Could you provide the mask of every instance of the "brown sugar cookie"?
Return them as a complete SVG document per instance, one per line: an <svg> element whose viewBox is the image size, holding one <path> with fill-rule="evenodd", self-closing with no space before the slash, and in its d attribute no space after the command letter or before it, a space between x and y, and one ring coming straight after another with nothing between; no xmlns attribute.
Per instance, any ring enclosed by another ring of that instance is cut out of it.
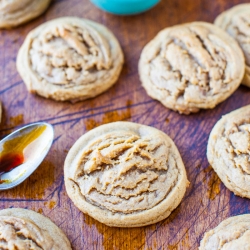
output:
<svg viewBox="0 0 250 250"><path fill-rule="evenodd" d="M250 198L250 160L249 162L250 154L250 105L248 105L223 116L215 125L210 134L208 142L207 153L208 160L211 165L227 188L234 192L238 196Z"/></svg>
<svg viewBox="0 0 250 250"><path fill-rule="evenodd" d="M9 209L5 209L0 211L0 249L20 249L25 250L32 249L36 250L40 249L47 250L71 250L70 242L62 231L50 220L46 217L31 210L16 208L11 208Z"/></svg>
<svg viewBox="0 0 250 250"><path fill-rule="evenodd" d="M139 72L141 81L149 96L160 101L163 105L180 113L187 114L200 111L198 109L211 109L227 98L237 89L240 84L244 74L244 57L242 52L236 41L225 32L219 28L212 24L201 22L193 22L167 28L158 33L156 37L145 46L141 54L139 65Z"/></svg>
<svg viewBox="0 0 250 250"><path fill-rule="evenodd" d="M111 32L107 28L102 25L89 20L72 17L63 17L45 23L32 30L28 35L19 51L17 59L17 68L27 87L30 92L35 93L47 98L51 98L60 101L67 101L65 100L78 101L93 97L103 92L113 85L118 79L123 63L123 54L120 46L117 40Z"/></svg>
<svg viewBox="0 0 250 250"><path fill-rule="evenodd" d="M245 3L247 4L243 4L237 5L230 9L221 13L215 20L215 25L216 25L223 29L231 36L237 41L243 52L245 57L245 75L242 81L243 84L249 87L250 87L250 43L249 39L250 29L250 3Z"/></svg>
<svg viewBox="0 0 250 250"><path fill-rule="evenodd" d="M250 249L250 240L249 242L250 234L250 214L243 214L245 215L240 215L228 218L222 222L215 228L205 233L204 237L201 242L199 250L223 250Z"/></svg>
<svg viewBox="0 0 250 250"><path fill-rule="evenodd" d="M173 210L178 206L182 199L186 190L188 183L185 168L178 150L172 140L164 133L154 128L139 124L128 122L116 122L97 127L80 137L70 150L66 158L64 166L64 171L66 190L69 196L76 206L83 212L91 216L97 220L109 226L122 227L134 227L143 226L155 223L168 217Z"/></svg>
<svg viewBox="0 0 250 250"><path fill-rule="evenodd" d="M0 3L0 28L10 28L15 27L35 18L43 13L47 8L51 1L52 0L1 0Z"/></svg>

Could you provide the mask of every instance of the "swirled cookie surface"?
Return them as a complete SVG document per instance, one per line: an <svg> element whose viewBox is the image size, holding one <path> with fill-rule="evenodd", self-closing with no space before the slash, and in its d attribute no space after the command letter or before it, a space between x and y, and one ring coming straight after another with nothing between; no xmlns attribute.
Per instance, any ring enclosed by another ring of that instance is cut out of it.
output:
<svg viewBox="0 0 250 250"><path fill-rule="evenodd" d="M44 12L47 8L50 2L50 0L1 0L0 3L0 28L9 28L17 26L30 20L38 16Z"/></svg>
<svg viewBox="0 0 250 250"><path fill-rule="evenodd" d="M42 81L43 79L52 84L65 85L65 87L69 87L73 84L79 85L84 84L89 84L97 80L99 74L106 75L103 70L107 70L112 67L111 52L108 44L102 36L92 29L92 30L87 26L83 28L73 24L67 23L63 25L59 24L46 29L37 37L32 41L29 56L33 70L37 73Z"/></svg>
<svg viewBox="0 0 250 250"><path fill-rule="evenodd" d="M217 227L211 230L205 234L202 240L200 245L199 250L225 250L246 249L250 249L250 244L249 240L250 234L250 217L249 213L244 215L241 215L229 218L220 223Z"/></svg>
<svg viewBox="0 0 250 250"><path fill-rule="evenodd" d="M246 106L230 113L222 117L222 119L217 122L211 133L209 138L207 154L209 162L226 186L237 195L250 198L250 163L249 159L250 155L250 106Z"/></svg>
<svg viewBox="0 0 250 250"><path fill-rule="evenodd" d="M243 80L243 84L249 87L250 87L250 44L249 40L250 28L250 5L248 2L247 4L243 4L237 5L230 9L226 11L221 13L216 19L215 21L215 25L216 25L223 29L238 42L244 54L245 58L246 69L245 76Z"/></svg>
<svg viewBox="0 0 250 250"><path fill-rule="evenodd" d="M172 173L168 173L168 163L166 159L168 159L175 164L175 159L169 153L169 149L163 142L155 140L151 138L141 138L134 134L120 135L117 133L107 135L103 138L99 138L96 142L89 146L87 151L83 152L82 159L78 166L78 170L75 175L80 177L75 179L80 187L82 192L88 201L98 206L114 212L131 213L148 209L153 207L163 200L170 191L172 185L174 185L178 177L178 169L173 170Z"/></svg>
<svg viewBox="0 0 250 250"><path fill-rule="evenodd" d="M43 96L52 98L57 100L84 99L94 96L102 92L115 83L119 75L123 62L123 55L118 42L111 32L102 25L83 19L70 17L53 20L38 27L29 34L19 52L17 64L20 73L30 91L35 92Z"/></svg>
<svg viewBox="0 0 250 250"><path fill-rule="evenodd" d="M44 249L60 249L58 248L53 248L53 239L45 232L38 228L35 224L30 221L24 220L20 218L4 216L0 216L0 249L32 249L37 250Z"/></svg>
<svg viewBox="0 0 250 250"><path fill-rule="evenodd" d="M165 106L183 113L188 114L191 112L196 112L201 108L212 108L232 94L239 85L243 77L244 71L244 58L240 49L236 42L220 29L213 25L202 22L196 22L179 25L164 29L150 42L144 48L140 58L139 67L140 79L148 94L152 97L162 102Z"/></svg>
<svg viewBox="0 0 250 250"><path fill-rule="evenodd" d="M31 210L18 208L11 208L9 209L4 209L0 211L0 249L13 250L18 250L16 249L24 250L28 249L41 250L71 250L70 242L65 235L51 220L46 217Z"/></svg>
<svg viewBox="0 0 250 250"><path fill-rule="evenodd" d="M156 130L145 126L150 133L141 134L132 129L130 131L126 129L123 130L122 126L138 126L131 123L121 123L121 128L118 130L117 123L100 127L105 127L109 130L109 126L112 131L103 132L93 139L80 150L79 154L75 159L66 160L65 167L65 180L68 193L78 207L85 212L90 213L83 204L77 204L77 196L85 203L96 208L104 213L115 214L119 214L119 216L139 216L145 212L155 208L160 204L165 202L171 192L175 193L180 185L180 193L176 195L176 199L180 201L184 194L186 188L187 182L185 170L178 151L167 136L162 138L162 132ZM68 158L76 154L74 145ZM112 224L113 222L102 220L107 224ZM164 209L158 215L160 219ZM144 220L148 220L145 218L140 221L142 225ZM173 201L169 200L170 208ZM77 192L72 194L73 189ZM119 218L117 222L119 225Z"/></svg>

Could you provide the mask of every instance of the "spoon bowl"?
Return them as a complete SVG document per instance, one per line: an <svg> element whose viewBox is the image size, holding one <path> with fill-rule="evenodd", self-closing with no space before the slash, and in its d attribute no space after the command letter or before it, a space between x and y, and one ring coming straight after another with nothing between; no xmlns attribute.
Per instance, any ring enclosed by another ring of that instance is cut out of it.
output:
<svg viewBox="0 0 250 250"><path fill-rule="evenodd" d="M160 2L160 0L91 0L92 3L101 9L107 12L118 15L133 15L141 13L146 11L150 9Z"/></svg>
<svg viewBox="0 0 250 250"><path fill-rule="evenodd" d="M12 188L20 184L34 172L41 163L47 154L52 144L54 136L53 126L44 122L38 122L23 127L15 131L0 141L0 190L4 190Z"/></svg>

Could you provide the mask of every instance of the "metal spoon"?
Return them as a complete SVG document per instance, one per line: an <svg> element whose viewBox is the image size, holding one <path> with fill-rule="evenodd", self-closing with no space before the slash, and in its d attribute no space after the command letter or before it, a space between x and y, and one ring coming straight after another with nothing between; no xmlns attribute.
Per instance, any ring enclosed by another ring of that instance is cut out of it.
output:
<svg viewBox="0 0 250 250"><path fill-rule="evenodd" d="M44 122L38 122L23 127L15 131L0 141L0 190L4 190L12 188L20 184L34 172L41 163L47 154L52 144L54 136L53 126Z"/></svg>

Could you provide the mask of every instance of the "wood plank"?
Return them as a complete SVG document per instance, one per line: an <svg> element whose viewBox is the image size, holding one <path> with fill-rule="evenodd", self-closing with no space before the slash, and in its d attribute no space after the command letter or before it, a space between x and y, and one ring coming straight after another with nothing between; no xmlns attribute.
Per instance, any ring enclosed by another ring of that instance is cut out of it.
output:
<svg viewBox="0 0 250 250"><path fill-rule="evenodd" d="M64 231L69 238L74 249L196 249L205 231L214 227L224 219L232 215L244 213L249 213L250 205L249 200L234 196L220 181L207 162L206 153L207 140L212 127L222 115L242 106L249 104L249 89L242 86L228 99L212 110L203 110L196 114L185 116L167 109L158 102L149 98L140 83L137 71L138 60L143 46L155 36L161 29L172 25L199 20L213 22L214 18L222 11L236 4L246 2L238 0L221 0L215 1L203 0L169 1L163 0L151 10L142 14L128 17L111 15L96 8L89 1L71 0L55 0L45 14L31 22L16 29L0 31L0 80L0 99L3 103L4 112L0 130L0 139L19 126L38 121L46 121L54 125L56 138L51 150L43 163L25 182L13 189L0 193L0 208L17 207L32 209L49 217ZM131 229L113 228L108 227L83 214L75 207L66 194L63 177L63 165L67 152L76 140L85 132L101 124L119 120L127 120L153 126L166 132L175 142L182 156L187 170L188 178L191 183L181 204L167 219L151 226ZM15 67L16 54L25 37L30 30L47 20L59 17L72 15L90 19L104 24L114 32L121 44L125 55L125 64L118 82L106 92L95 98L74 104L49 100L28 93Z"/></svg>

